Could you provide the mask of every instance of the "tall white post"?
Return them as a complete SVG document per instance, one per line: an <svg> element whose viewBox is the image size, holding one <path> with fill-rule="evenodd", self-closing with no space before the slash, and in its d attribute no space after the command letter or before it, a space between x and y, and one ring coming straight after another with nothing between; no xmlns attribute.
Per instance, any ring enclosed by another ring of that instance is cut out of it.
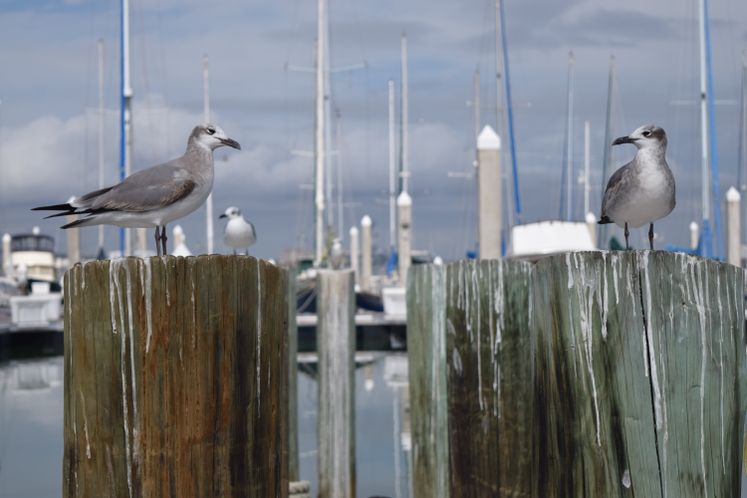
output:
<svg viewBox="0 0 747 498"><path fill-rule="evenodd" d="M741 197L737 189L732 186L726 193L727 207L727 262L736 266L741 266L741 232L740 205Z"/></svg>
<svg viewBox="0 0 747 498"><path fill-rule="evenodd" d="M397 200L399 224L398 237L398 248L399 246L398 261L399 285L405 287L408 270L411 264L411 248L412 216L412 200L407 191L403 191L399 196Z"/></svg>
<svg viewBox="0 0 747 498"><path fill-rule="evenodd" d="M390 248L396 247L396 190L397 186L396 163L396 157L395 116L395 95L394 80L388 80L388 102L389 154L389 228L390 232L389 237Z"/></svg>
<svg viewBox="0 0 747 498"><path fill-rule="evenodd" d="M362 253L361 272L359 281L361 289L365 290L369 290L371 286L372 264L372 220L368 215L364 215L361 221L361 237Z"/></svg>
<svg viewBox="0 0 747 498"><path fill-rule="evenodd" d="M593 212L587 212L585 216L585 221L590 234L593 246L597 248L597 219Z"/></svg>
<svg viewBox="0 0 747 498"><path fill-rule="evenodd" d="M478 238L480 259L495 259L501 257L502 203L502 185L500 155L501 143L500 138L489 125L484 127L477 140L478 158Z"/></svg>
<svg viewBox="0 0 747 498"><path fill-rule="evenodd" d="M65 229L67 240L68 262L71 268L75 264L81 261L80 250L80 228L71 228L66 230ZM78 219L78 215L72 214L66 216L66 223L72 223Z"/></svg>
<svg viewBox="0 0 747 498"><path fill-rule="evenodd" d="M98 39L98 92L97 135L98 157L98 181L99 189L104 188L104 43L102 39ZM103 251L104 243L104 224L98 226L98 248L100 254Z"/></svg>
<svg viewBox="0 0 747 498"><path fill-rule="evenodd" d="M690 248L695 250L698 246L699 240L699 226L697 222L693 221L689 224L690 240Z"/></svg>
<svg viewBox="0 0 747 498"><path fill-rule="evenodd" d="M350 258L351 268L354 274L356 284L359 284L360 280L359 255L359 232L357 226L352 226L349 231L350 243Z"/></svg>
<svg viewBox="0 0 747 498"><path fill-rule="evenodd" d="M214 251L214 237L213 202L212 191L206 201L206 224L207 254L212 254ZM204 119L205 123L209 123L211 119L209 93L209 60L207 55L203 55L203 91Z"/></svg>
<svg viewBox="0 0 747 498"><path fill-rule="evenodd" d="M6 277L10 277L13 273L13 269L11 255L11 242L12 238L9 233L5 233L2 237L2 246L3 268L3 272Z"/></svg>

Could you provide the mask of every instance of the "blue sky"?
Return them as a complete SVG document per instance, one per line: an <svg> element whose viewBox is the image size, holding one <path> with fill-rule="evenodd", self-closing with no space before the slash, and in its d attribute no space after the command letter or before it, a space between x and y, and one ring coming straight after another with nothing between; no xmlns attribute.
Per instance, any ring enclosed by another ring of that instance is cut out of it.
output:
<svg viewBox="0 0 747 498"><path fill-rule="evenodd" d="M189 129L202 120L201 55L210 55L212 118L244 146L242 152L220 150L216 156L215 210L237 204L256 225L260 237L253 253L277 258L285 248L311 244L311 194L302 187L312 181L312 160L291 154L291 149L312 149L313 76L284 70L285 64L310 66L313 62L316 6L311 0L197 2L192 0L136 0L132 3L135 170L181 155ZM672 105L673 100L694 100L698 93L697 1L693 0L649 2L508 0L505 6L514 96L518 160L525 221L557 217L565 117L567 52L574 49L576 57L575 150L581 152L583 119L592 122L592 208L598 206L608 61L615 54L618 71L612 134L622 136L642 124L654 121L669 133L669 159L678 183L678 205L673 215L656 225L662 243L686 243L689 222L699 214L698 108L694 104ZM374 218L376 243L386 247L388 236L385 191L387 187L386 80L399 80L399 35L407 30L410 53L410 137L415 245L450 258L459 257L475 242L473 182L449 177L449 171L469 171L473 156L472 78L475 67L482 69L482 122L494 123L492 0L376 2L330 0L333 65L367 62L367 68L333 77L334 106L340 109L341 156L344 166L344 223L347 228L368 213ZM118 1L0 2L0 232L22 233L37 224L43 232L57 235L59 250L66 250L55 220L42 221L29 207L61 201L97 187L96 142L96 41L102 37L106 47L106 155L109 181L115 180L118 148ZM728 101L716 109L723 189L735 182L742 50L747 47L747 4L737 0L717 0L711 4L716 97ZM182 220L192 251L205 251L203 209ZM83 229L84 253L95 253L96 229ZM617 148L612 159L617 166L633 157L632 147ZM107 231L111 248L115 246L115 230ZM641 247L643 231L632 239ZM224 249L218 234L215 248Z"/></svg>

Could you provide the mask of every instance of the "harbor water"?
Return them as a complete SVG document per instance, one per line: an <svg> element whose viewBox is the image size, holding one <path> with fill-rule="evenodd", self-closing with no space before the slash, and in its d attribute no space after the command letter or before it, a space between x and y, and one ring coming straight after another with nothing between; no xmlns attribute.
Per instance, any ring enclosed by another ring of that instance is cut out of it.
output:
<svg viewBox="0 0 747 498"><path fill-rule="evenodd" d="M59 498L62 492L64 364L62 354L61 333L57 336L12 350L5 346L0 352L0 498ZM356 447L357 497L377 496L410 497L408 472L409 426L407 419L406 353L365 352L357 356L355 404L356 408ZM302 353L299 357L298 389L299 453L300 478L312 482L312 496L316 496L316 422L317 391L315 355Z"/></svg>

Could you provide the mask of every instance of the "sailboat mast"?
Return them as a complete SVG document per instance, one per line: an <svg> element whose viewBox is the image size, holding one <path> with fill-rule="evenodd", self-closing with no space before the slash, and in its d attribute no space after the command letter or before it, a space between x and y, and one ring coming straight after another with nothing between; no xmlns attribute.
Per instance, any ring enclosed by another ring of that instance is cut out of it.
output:
<svg viewBox="0 0 747 498"><path fill-rule="evenodd" d="M590 212L589 208L590 186L589 180L590 168L590 124L587 119L584 123L584 207L583 218Z"/></svg>
<svg viewBox="0 0 747 498"><path fill-rule="evenodd" d="M104 142L103 138L104 132L104 43L102 39L98 39L98 101L97 124L98 169L98 179L99 189L104 188ZM104 241L104 225L99 225L98 230L98 242L99 254L103 253Z"/></svg>
<svg viewBox="0 0 747 498"><path fill-rule="evenodd" d="M699 0L700 14L699 32L700 58L700 99L701 131L701 171L702 193L702 205L703 237L710 236L710 206L711 208L709 181L709 146L708 123L707 98L706 59L705 10L705 0ZM711 246L711 242L708 238L704 247L707 252L703 255L710 256Z"/></svg>
<svg viewBox="0 0 747 498"><path fill-rule="evenodd" d="M212 191L206 201L206 225L207 253L211 255L214 251L214 237L213 214L213 204ZM203 93L204 119L205 123L209 123L211 119L210 111L209 90L209 60L207 55L203 55Z"/></svg>
<svg viewBox="0 0 747 498"><path fill-rule="evenodd" d="M481 107L480 98L480 72L479 66L474 70L473 81L473 94L474 92L473 101L474 124L475 134L475 144L477 141L477 139L481 130L480 126L481 122L481 118L480 114L481 112L480 105Z"/></svg>
<svg viewBox="0 0 747 498"><path fill-rule="evenodd" d="M739 140L738 159L737 165L738 171L738 187L743 200L742 204L742 213L741 217L742 223L742 228L741 232L743 237L745 236L745 226L747 226L747 204L744 200L747 193L747 151L744 149L747 148L747 140L744 135L747 134L747 48L743 52L743 64L741 88L740 115Z"/></svg>
<svg viewBox="0 0 747 498"><path fill-rule="evenodd" d="M401 40L401 82L402 104L401 114L402 126L401 159L401 191L407 192L409 184L409 151L408 136L409 118L408 101L409 97L408 92L408 68L407 37L406 33L402 33Z"/></svg>
<svg viewBox="0 0 747 498"><path fill-rule="evenodd" d="M615 65L615 60L614 55L610 55L610 60L607 95L604 139L603 166L600 193L605 191L609 173L610 165L611 139L612 141L611 132L612 98L613 92ZM598 226L598 234L597 241L600 248L606 244L607 232L607 224L602 224Z"/></svg>
<svg viewBox="0 0 747 498"><path fill-rule="evenodd" d="M315 123L315 261L315 266L319 266L322 262L324 254L325 199L326 138L326 107L325 103L328 74L327 56L326 52L327 44L327 32L326 28L327 6L326 0L318 0L318 23L317 46L316 75L316 99L315 104L316 108Z"/></svg>
<svg viewBox="0 0 747 498"><path fill-rule="evenodd" d="M567 132L566 141L566 194L565 198L566 202L566 220L570 221L572 218L572 193L573 171L573 112L574 106L573 102L574 98L574 74L575 58L572 50L569 54L568 83L567 120L566 128Z"/></svg>
<svg viewBox="0 0 747 498"><path fill-rule="evenodd" d="M508 46L504 11L503 7L504 3L500 0L496 0L496 57L498 57L498 31L500 27L500 44L502 47L502 65L504 72L504 79L507 114L508 135L511 158L513 182L513 193L514 213L519 223L521 223L521 215L522 211L521 207L515 137L514 132L513 112L511 86L510 71L510 67L508 55ZM496 62L496 68L501 67ZM498 109L501 105L497 102ZM497 114L501 115L499 109ZM500 79L500 73L497 78ZM514 222L511 220L511 226Z"/></svg>
<svg viewBox="0 0 747 498"><path fill-rule="evenodd" d="M389 214L390 248L396 247L396 198L397 194L396 189L396 155L395 116L396 112L395 107L395 85L393 80L388 80L388 123L389 145Z"/></svg>
<svg viewBox="0 0 747 498"><path fill-rule="evenodd" d="M129 15L130 11L129 0L122 0L121 5L121 118L120 141L120 181L124 180L131 172L132 133L131 114L131 104L133 93L130 78L130 38ZM131 234L129 229L120 229L120 251L123 256L132 254Z"/></svg>
<svg viewBox="0 0 747 498"><path fill-rule="evenodd" d="M337 148L336 163L336 178L337 230L337 236L342 240L344 227L343 208L343 179L342 174L343 170L341 136L341 113L338 107L336 108L335 117L336 117L335 126L335 140Z"/></svg>

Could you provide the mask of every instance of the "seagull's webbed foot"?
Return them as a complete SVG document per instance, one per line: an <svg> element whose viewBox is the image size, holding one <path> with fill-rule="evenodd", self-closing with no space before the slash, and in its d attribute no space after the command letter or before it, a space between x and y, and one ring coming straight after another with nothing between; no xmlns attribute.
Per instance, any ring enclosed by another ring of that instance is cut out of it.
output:
<svg viewBox="0 0 747 498"><path fill-rule="evenodd" d="M629 242L629 233L628 224L626 221L624 228L624 233L626 246L626 250L628 250L630 249Z"/></svg>
<svg viewBox="0 0 747 498"><path fill-rule="evenodd" d="M650 246L650 250L653 250L654 248L653 244L654 236L654 227L653 223L651 223L648 235Z"/></svg>

